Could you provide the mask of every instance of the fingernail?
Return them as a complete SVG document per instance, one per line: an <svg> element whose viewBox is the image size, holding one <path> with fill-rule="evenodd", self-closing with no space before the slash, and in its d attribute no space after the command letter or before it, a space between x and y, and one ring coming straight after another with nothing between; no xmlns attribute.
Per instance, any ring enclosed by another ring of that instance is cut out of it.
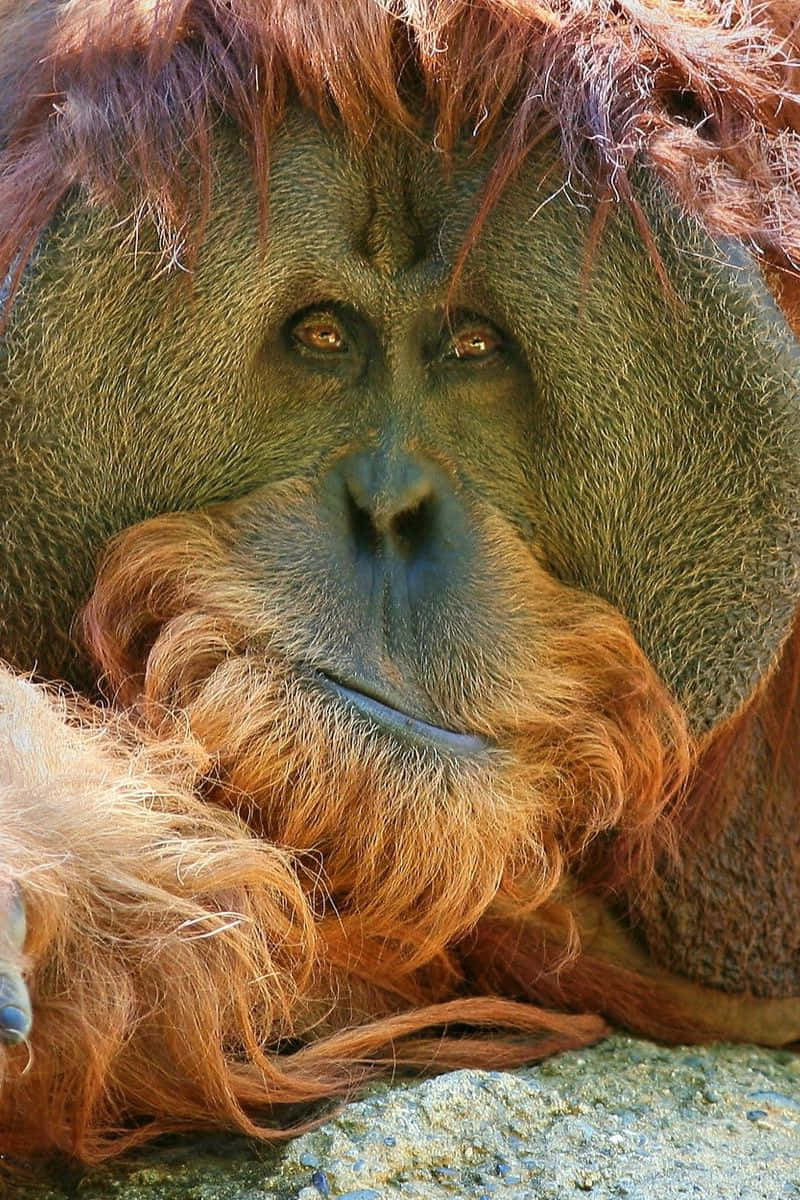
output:
<svg viewBox="0 0 800 1200"><path fill-rule="evenodd" d="M8 1005L0 1009L0 1039L13 1044L23 1041L29 1032L31 1025L30 1016L15 1006Z"/></svg>

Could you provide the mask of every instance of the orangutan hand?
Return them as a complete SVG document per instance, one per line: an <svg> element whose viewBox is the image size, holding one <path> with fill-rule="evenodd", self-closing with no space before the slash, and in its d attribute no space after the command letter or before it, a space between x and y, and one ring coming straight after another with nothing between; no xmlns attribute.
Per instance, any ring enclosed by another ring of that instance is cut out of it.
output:
<svg viewBox="0 0 800 1200"><path fill-rule="evenodd" d="M32 1024L31 1001L19 962L24 945L27 927L24 903L18 891L14 891L4 903L0 917L0 1041L15 1045L28 1037Z"/></svg>

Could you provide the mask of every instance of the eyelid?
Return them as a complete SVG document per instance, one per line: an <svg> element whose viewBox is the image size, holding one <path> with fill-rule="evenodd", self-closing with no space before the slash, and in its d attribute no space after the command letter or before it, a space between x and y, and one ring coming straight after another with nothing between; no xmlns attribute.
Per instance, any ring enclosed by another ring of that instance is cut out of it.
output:
<svg viewBox="0 0 800 1200"><path fill-rule="evenodd" d="M342 331L343 327L341 320L334 312L323 309L306 312L299 316L292 324L292 329L295 330L307 324L328 321Z"/></svg>
<svg viewBox="0 0 800 1200"><path fill-rule="evenodd" d="M341 328L342 322L336 311L326 308L308 310L300 314L293 323L295 327L302 325L311 321L323 320L327 320Z"/></svg>

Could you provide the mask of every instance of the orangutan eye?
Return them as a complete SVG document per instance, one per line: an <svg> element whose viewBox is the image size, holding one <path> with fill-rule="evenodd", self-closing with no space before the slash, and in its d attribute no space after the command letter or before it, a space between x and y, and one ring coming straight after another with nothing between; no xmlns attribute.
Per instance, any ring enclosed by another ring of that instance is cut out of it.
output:
<svg viewBox="0 0 800 1200"><path fill-rule="evenodd" d="M489 360L503 348L504 341L498 330L486 323L471 323L461 327L451 336L445 355L447 359L470 360Z"/></svg>
<svg viewBox="0 0 800 1200"><path fill-rule="evenodd" d="M347 338L339 321L328 312L314 312L303 315L291 329L291 337L294 344L318 354L328 354L333 355L345 353L349 348Z"/></svg>

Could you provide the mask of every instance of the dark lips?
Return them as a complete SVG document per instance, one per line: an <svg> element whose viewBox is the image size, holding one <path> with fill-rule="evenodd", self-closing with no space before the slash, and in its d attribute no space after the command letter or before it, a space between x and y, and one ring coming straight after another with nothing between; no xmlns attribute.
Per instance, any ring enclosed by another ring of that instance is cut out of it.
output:
<svg viewBox="0 0 800 1200"><path fill-rule="evenodd" d="M489 747L487 740L477 735L461 733L435 725L400 710L374 696L342 683L321 672L317 676L324 686L363 716L407 743L426 748L434 747L465 756L473 756L485 752Z"/></svg>

